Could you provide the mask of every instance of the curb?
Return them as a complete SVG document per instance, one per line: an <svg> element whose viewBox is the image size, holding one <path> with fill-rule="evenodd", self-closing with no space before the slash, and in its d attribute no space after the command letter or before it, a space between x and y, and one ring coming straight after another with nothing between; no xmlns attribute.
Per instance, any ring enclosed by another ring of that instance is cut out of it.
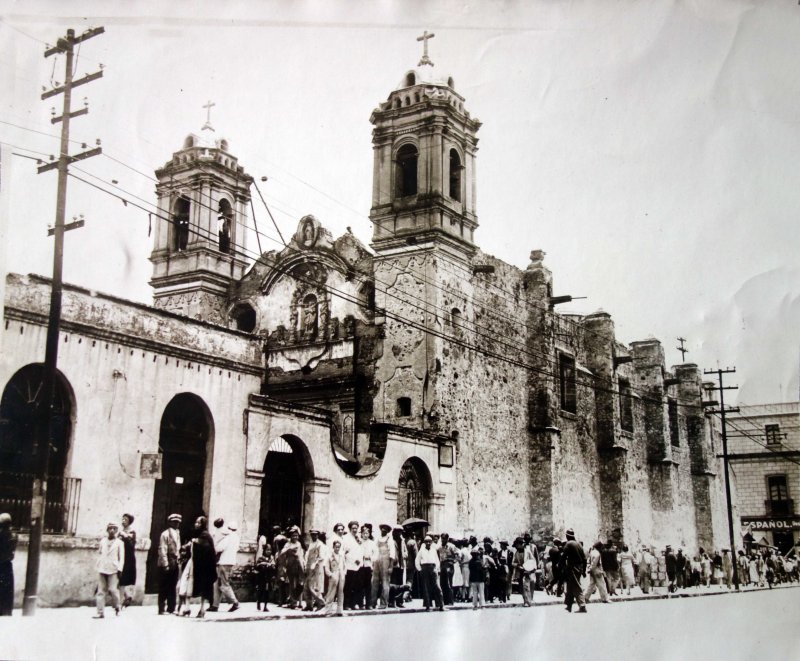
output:
<svg viewBox="0 0 800 661"><path fill-rule="evenodd" d="M422 607L390 608L356 611L349 611L340 616L315 612L291 614L277 613L273 615L241 615L216 619L203 619L191 618L195 623L217 623L263 621L294 620L360 617L364 617L384 615L399 615L428 612ZM632 596L620 596L607 603L630 602L639 601L709 597L737 594L741 595L754 592L800 588L800 584L778 585L771 589L767 587L749 588L740 591L732 590L722 590L710 592L663 594L652 594ZM485 604L483 610L494 609L526 608L523 603ZM472 611L471 605L466 604L447 607L446 612ZM564 606L563 601L549 601L543 603L535 604L529 608ZM594 606L602 603L601 601L588 602ZM429 612L438 612L434 608Z"/></svg>

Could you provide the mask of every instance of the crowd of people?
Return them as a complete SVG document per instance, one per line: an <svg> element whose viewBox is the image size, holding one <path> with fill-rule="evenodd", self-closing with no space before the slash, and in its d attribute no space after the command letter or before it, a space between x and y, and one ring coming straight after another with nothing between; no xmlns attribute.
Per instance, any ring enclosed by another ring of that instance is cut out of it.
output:
<svg viewBox="0 0 800 661"><path fill-rule="evenodd" d="M346 525L337 522L330 535L312 528L304 540L299 526L276 527L259 537L251 571L255 578L256 609L267 611L269 604L339 616L345 611L402 608L412 599L421 599L425 610L443 610L460 601L481 609L487 602L507 602L516 591L525 606L532 606L536 589L564 599L566 610L586 613L586 604L597 591L601 602L636 588L648 595L657 585L670 591L713 586L732 589L735 566L740 585L761 587L800 580L800 566L793 551L785 557L770 546L739 550L734 558L729 549L689 554L668 545L660 552L645 544L633 551L623 542L595 542L587 551L570 528L562 538L537 543L528 532L512 540L471 537L453 539L447 534L421 534L424 529L382 523L374 531L372 524L351 521ZM196 518L190 540L181 540L182 515L172 514L157 543L158 613L190 616L192 600L199 602L196 618L218 610L223 599L230 604L229 612L241 607L230 581L241 543L236 523L217 518L210 530L205 515ZM136 579L134 515L127 513L121 517L121 526L111 521L99 546L97 562L96 618L103 618L108 601L116 614L133 602ZM0 615L12 614L14 585L12 563L16 541L9 514L0 514Z"/></svg>

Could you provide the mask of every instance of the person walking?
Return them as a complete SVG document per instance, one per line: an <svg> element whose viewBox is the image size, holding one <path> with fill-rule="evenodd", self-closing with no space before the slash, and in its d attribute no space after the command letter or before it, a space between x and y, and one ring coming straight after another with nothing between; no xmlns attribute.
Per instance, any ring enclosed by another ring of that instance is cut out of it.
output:
<svg viewBox="0 0 800 661"><path fill-rule="evenodd" d="M182 521L181 515L173 513L168 518L168 528L162 532L159 539L158 554L159 587L158 598L158 613L164 615L165 611L171 614L175 612L176 605L176 593L179 576L179 554L181 543L179 528Z"/></svg>
<svg viewBox="0 0 800 661"><path fill-rule="evenodd" d="M623 588L626 590L627 595L630 595L631 589L635 584L634 567L634 558L627 545L623 543L622 549L618 557L619 561L620 573Z"/></svg>
<svg viewBox="0 0 800 661"><path fill-rule="evenodd" d="M222 542L229 532L225 526L224 518L218 517L213 522L213 527L209 530L218 556L223 545ZM217 612L221 599L219 587L221 582L218 579L214 584L212 605L207 610L207 612Z"/></svg>
<svg viewBox="0 0 800 661"><path fill-rule="evenodd" d="M107 526L107 536L101 540L99 547L99 553L96 565L98 576L96 600L97 611L94 618L99 619L104 618L104 611L106 603L106 595L110 595L115 614L119 616L120 608L120 599L118 587L119 581L118 573L122 571L124 563L124 547L122 542L117 536L118 527L116 523L110 522Z"/></svg>
<svg viewBox="0 0 800 661"><path fill-rule="evenodd" d="M601 551L603 548L603 543L598 540L592 547L588 561L588 567L587 571L588 581L584 596L585 601L589 602L591 597L594 593L595 589L599 590L601 601L608 604L608 594L606 590L606 583L601 558Z"/></svg>
<svg viewBox="0 0 800 661"><path fill-rule="evenodd" d="M14 590L13 560L15 555L17 536L11 531L12 517L7 513L0 513L0 616L11 616L13 612Z"/></svg>
<svg viewBox="0 0 800 661"><path fill-rule="evenodd" d="M676 587L679 589L686 587L687 559L684 555L682 549L679 548L675 557L676 565Z"/></svg>
<svg viewBox="0 0 800 661"><path fill-rule="evenodd" d="M235 521L227 525L227 534L221 537L219 542L215 549L217 559L217 578L216 585L218 590L220 603L224 597L231 605L228 612L233 612L239 609L240 604L230 583L230 577L234 566L235 566L240 543L240 536L238 532L238 525ZM209 611L216 611L218 606L213 604ZM210 537L213 545L214 545L213 537ZM212 589L212 595L216 592Z"/></svg>
<svg viewBox="0 0 800 661"><path fill-rule="evenodd" d="M122 571L119 580L119 584L122 589L123 595L122 607L125 608L131 604L135 595L135 586L137 577L135 551L136 537L136 533L132 526L135 517L132 514L126 513L122 515L122 528L117 535L122 542L124 547L124 562Z"/></svg>
<svg viewBox="0 0 800 661"><path fill-rule="evenodd" d="M423 604L426 611L430 611L432 602L434 601L439 611L443 611L444 607L442 595L437 575L439 571L439 557L436 549L432 547L433 539L430 535L426 535L423 541L423 545L416 554L416 567L419 574L423 598Z"/></svg>
<svg viewBox="0 0 800 661"><path fill-rule="evenodd" d="M666 572L668 580L668 593L672 593L676 591L676 580L677 566L676 557L672 549L671 545L667 545L664 553Z"/></svg>
<svg viewBox="0 0 800 661"><path fill-rule="evenodd" d="M217 557L212 538L207 528L207 517L201 516L196 519L194 526L194 536L192 540L191 551L192 575L193 581L192 596L200 599L200 607L196 617L203 618L205 614L205 602L207 601L210 607L213 602L213 589L214 583L217 579ZM235 610L232 606L231 610Z"/></svg>
<svg viewBox="0 0 800 661"><path fill-rule="evenodd" d="M565 534L566 540L563 551L564 571L566 586L565 602L567 611L571 612L573 603L577 601L579 613L586 613L585 601L581 584L581 579L586 570L586 557L582 546L575 540L575 534L572 529L568 529Z"/></svg>
<svg viewBox="0 0 800 661"><path fill-rule="evenodd" d="M638 566L638 582L643 594L649 594L651 586L651 573L655 559L647 546L643 546L640 554Z"/></svg>
<svg viewBox="0 0 800 661"><path fill-rule="evenodd" d="M610 596L616 595L616 590L620 583L620 575L618 553L616 546L609 541L600 551L602 568L604 573L607 591Z"/></svg>

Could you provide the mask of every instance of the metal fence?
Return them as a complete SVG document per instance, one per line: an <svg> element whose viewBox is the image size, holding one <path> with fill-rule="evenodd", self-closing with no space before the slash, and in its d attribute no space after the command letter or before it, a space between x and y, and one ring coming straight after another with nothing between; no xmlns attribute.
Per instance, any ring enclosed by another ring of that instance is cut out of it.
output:
<svg viewBox="0 0 800 661"><path fill-rule="evenodd" d="M74 535L76 530L81 488L81 480L77 478L63 477L48 477L44 521L44 532L50 534ZM26 532L30 527L32 490L34 475L14 473L0 472L0 512L6 512L11 515L13 529Z"/></svg>

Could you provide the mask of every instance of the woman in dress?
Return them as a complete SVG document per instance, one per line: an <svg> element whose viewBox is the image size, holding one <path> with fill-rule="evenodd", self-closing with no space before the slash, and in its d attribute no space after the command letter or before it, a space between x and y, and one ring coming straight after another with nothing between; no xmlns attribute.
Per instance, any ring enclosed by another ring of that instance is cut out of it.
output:
<svg viewBox="0 0 800 661"><path fill-rule="evenodd" d="M753 552L748 562L749 578L750 581L753 585L758 586L761 584L760 567L758 561L758 557L756 552Z"/></svg>
<svg viewBox="0 0 800 661"><path fill-rule="evenodd" d="M213 602L213 589L217 576L216 552L213 541L207 529L207 517L201 516L196 519L194 527L194 536L191 549L191 560L193 567L193 577L192 596L200 599L200 607L196 617L203 618L205 614L205 604L207 600L210 606Z"/></svg>
<svg viewBox="0 0 800 661"><path fill-rule="evenodd" d="M620 570L623 586L627 590L627 595L631 595L631 588L635 585L634 568L634 561L633 554L629 551L629 547L625 544L622 545L622 550L619 554L619 560Z"/></svg>
<svg viewBox="0 0 800 661"><path fill-rule="evenodd" d="M118 538L122 540L124 548L124 559L123 568L119 580L119 585L122 589L123 597L122 607L125 608L131 604L135 593L135 587L137 574L136 569L135 549L136 539L136 533L132 526L135 517L132 514L126 513L122 515L122 527L118 534Z"/></svg>
<svg viewBox="0 0 800 661"><path fill-rule="evenodd" d="M707 588L710 584L712 573L712 564L710 559L707 553L702 553L701 564L702 582Z"/></svg>

